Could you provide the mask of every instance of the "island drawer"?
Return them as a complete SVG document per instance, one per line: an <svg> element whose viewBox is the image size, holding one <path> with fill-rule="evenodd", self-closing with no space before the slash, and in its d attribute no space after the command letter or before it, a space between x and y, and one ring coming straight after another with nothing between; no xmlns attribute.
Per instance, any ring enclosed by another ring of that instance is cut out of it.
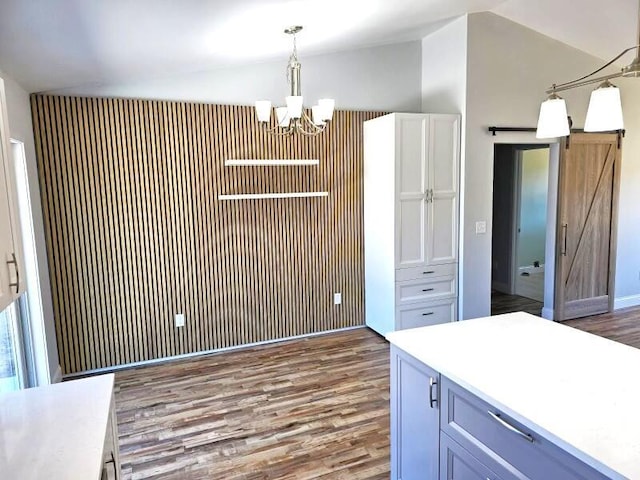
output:
<svg viewBox="0 0 640 480"><path fill-rule="evenodd" d="M488 468L456 442L447 435L442 432L440 440L440 469L439 480L504 480L499 476Z"/></svg>
<svg viewBox="0 0 640 480"><path fill-rule="evenodd" d="M484 457L500 465L506 471L512 471L514 478L547 480L552 479L575 480L602 480L607 478L504 413L463 389L445 377L441 377L441 394L442 402L440 426L442 431L459 443L475 457L483 461Z"/></svg>
<svg viewBox="0 0 640 480"><path fill-rule="evenodd" d="M452 298L421 303L399 306L396 311L396 329L399 330L440 324L454 321L456 317L457 298Z"/></svg>
<svg viewBox="0 0 640 480"><path fill-rule="evenodd" d="M457 269L457 264L453 263L451 264L431 265L427 266L396 269L395 278L396 282L411 280L424 279L446 276L455 276Z"/></svg>

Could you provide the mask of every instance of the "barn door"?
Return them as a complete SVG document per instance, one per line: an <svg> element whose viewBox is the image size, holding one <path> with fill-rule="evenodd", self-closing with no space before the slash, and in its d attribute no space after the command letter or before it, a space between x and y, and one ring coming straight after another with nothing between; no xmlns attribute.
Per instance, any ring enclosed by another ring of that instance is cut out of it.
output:
<svg viewBox="0 0 640 480"><path fill-rule="evenodd" d="M572 134L569 140L565 140L561 153L559 179L556 256L555 320L564 320L607 312L613 310L615 269L618 198L621 153L618 134Z"/></svg>

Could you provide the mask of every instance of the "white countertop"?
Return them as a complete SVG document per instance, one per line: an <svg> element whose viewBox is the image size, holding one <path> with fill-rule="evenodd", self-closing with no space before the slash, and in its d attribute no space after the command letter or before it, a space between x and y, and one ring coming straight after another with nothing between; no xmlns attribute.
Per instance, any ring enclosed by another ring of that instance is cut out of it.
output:
<svg viewBox="0 0 640 480"><path fill-rule="evenodd" d="M14 392L0 395L0 475L1 479L32 480L91 480L100 478L102 467L102 456L112 397L114 374L100 376Z"/></svg>
<svg viewBox="0 0 640 480"><path fill-rule="evenodd" d="M391 343L496 407L610 478L640 479L640 350L521 312L511 314L394 332L386 336Z"/></svg>

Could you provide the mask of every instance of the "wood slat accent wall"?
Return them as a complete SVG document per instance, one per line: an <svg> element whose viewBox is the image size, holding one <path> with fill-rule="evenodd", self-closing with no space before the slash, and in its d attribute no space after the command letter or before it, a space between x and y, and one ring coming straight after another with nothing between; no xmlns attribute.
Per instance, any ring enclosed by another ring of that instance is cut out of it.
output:
<svg viewBox="0 0 640 480"><path fill-rule="evenodd" d="M33 95L32 107L59 354L64 374L359 325L364 324L362 209L363 187L362 123L381 113L338 111L326 133L314 138L269 136L259 129L251 107L124 99L88 98ZM319 158L319 166L285 167L224 167L225 158ZM218 201L218 194L329 190L329 198ZM174 328L174 315L185 313L186 326ZM333 292L343 293L343 305L333 306Z"/></svg>

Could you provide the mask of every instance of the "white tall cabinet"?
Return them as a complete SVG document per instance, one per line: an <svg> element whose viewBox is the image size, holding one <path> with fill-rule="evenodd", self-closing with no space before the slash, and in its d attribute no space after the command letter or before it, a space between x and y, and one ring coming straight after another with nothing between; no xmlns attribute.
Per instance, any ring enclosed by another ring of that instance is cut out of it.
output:
<svg viewBox="0 0 640 480"><path fill-rule="evenodd" d="M365 242L365 301L366 325L383 335L397 330L453 321L457 319L459 172L460 119L459 115L392 113L364 123L364 220Z"/></svg>
<svg viewBox="0 0 640 480"><path fill-rule="evenodd" d="M22 251L21 234L19 223L16 192L13 184L14 178L12 159L10 155L10 143L7 112L3 81L0 78L0 311L4 310L8 305L14 301L24 292L26 287L23 272L24 273Z"/></svg>

